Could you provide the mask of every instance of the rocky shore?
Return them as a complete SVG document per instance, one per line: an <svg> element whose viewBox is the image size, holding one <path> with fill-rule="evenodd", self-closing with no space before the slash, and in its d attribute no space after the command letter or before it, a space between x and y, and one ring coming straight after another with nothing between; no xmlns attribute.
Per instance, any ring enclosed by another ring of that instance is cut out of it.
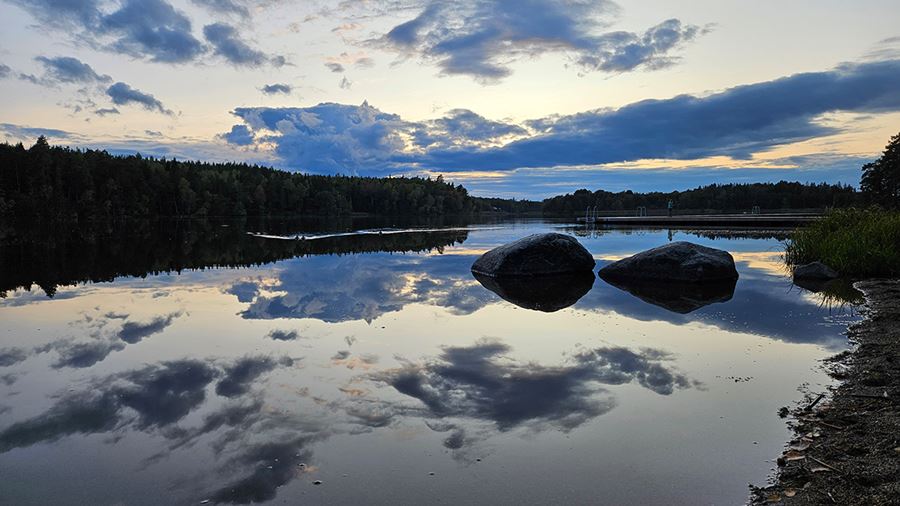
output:
<svg viewBox="0 0 900 506"><path fill-rule="evenodd" d="M900 280L871 280L857 283L856 287L865 293L864 319L850 328L848 334L854 348L830 358L826 363L829 373L840 382L827 395L809 398L789 414L794 437L778 460L778 471L771 486L763 488L752 487L750 504L821 505L900 505Z"/></svg>

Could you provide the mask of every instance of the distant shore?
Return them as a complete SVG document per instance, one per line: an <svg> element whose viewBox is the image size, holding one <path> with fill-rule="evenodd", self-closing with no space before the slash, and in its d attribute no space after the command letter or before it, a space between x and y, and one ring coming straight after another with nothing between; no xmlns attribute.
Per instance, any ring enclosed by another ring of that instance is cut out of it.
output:
<svg viewBox="0 0 900 506"><path fill-rule="evenodd" d="M824 504L851 505L900 505L900 280L882 280L861 281L855 285L867 296L863 320L849 328L848 336L855 348L841 353L825 361L829 373L840 382L827 396L808 399L790 413L794 437L778 460L778 470L772 485L762 488L751 487L751 504L819 505Z"/></svg>

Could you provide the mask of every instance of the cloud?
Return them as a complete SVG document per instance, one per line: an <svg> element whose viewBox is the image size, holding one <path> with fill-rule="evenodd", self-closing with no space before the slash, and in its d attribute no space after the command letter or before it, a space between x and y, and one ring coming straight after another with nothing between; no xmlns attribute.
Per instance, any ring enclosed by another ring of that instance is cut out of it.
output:
<svg viewBox="0 0 900 506"><path fill-rule="evenodd" d="M68 83L85 84L104 83L109 82L113 79L107 75L100 75L89 65L73 57L55 57L51 58L39 56L34 59L41 63L45 69L45 75L44 80L51 83Z"/></svg>
<svg viewBox="0 0 900 506"><path fill-rule="evenodd" d="M48 410L36 417L15 423L0 431L0 453L42 442L53 442L67 435L104 433L123 428L123 424L142 430L159 429L179 421L205 400L207 387L220 372L200 360L182 360L158 364L97 380L90 388L61 396ZM132 410L133 416L125 408Z"/></svg>
<svg viewBox="0 0 900 506"><path fill-rule="evenodd" d="M233 65L253 68L268 64L278 67L285 65L286 61L284 57L280 56L269 57L263 52L253 48L241 39L235 28L225 23L214 23L204 27L203 32L206 39L212 44L215 54L221 56Z"/></svg>
<svg viewBox="0 0 900 506"><path fill-rule="evenodd" d="M108 15L103 16L99 22L99 29L104 33L113 34L116 38L111 47L118 51L140 57L146 57L154 61L168 63L180 63L192 60L204 52L202 44L192 34L191 22L186 16L164 0L123 0L119 9Z"/></svg>
<svg viewBox="0 0 900 506"><path fill-rule="evenodd" d="M250 11L247 5L238 0L192 0L192 2L205 8L214 14L223 13L233 14L245 18L250 18Z"/></svg>
<svg viewBox="0 0 900 506"><path fill-rule="evenodd" d="M669 52L694 39L702 30L694 25L684 25L677 19L666 20L640 34L622 31L604 32L610 18L619 8L609 0L562 1L558 0L502 0L491 2L471 0L450 4L436 0L430 0L416 17L394 27L379 40L380 44L405 56L414 56L435 63L444 75L466 75L485 83L498 81L512 74L510 63L520 59L550 53L569 54L584 71L624 72L642 68L651 70L663 67L676 61Z"/></svg>
<svg viewBox="0 0 900 506"><path fill-rule="evenodd" d="M10 0L15 4L23 8L46 26L63 30L75 37L99 48L153 61L167 63L183 63L194 59L203 54L205 50L201 42L192 35L192 27L189 18L164 0L121 0L116 10L108 13L101 8L104 4L98 0Z"/></svg>
<svg viewBox="0 0 900 506"><path fill-rule="evenodd" d="M11 138L24 140L29 139L34 139L41 136L58 139L66 139L71 138L72 134L63 130L46 128L30 127L6 123L0 123L0 130Z"/></svg>
<svg viewBox="0 0 900 506"><path fill-rule="evenodd" d="M122 341L129 344L136 344L145 338L163 331L177 318L181 316L182 312L176 312L163 316L159 316L146 323L129 321L124 323L118 334L118 338Z"/></svg>
<svg viewBox="0 0 900 506"><path fill-rule="evenodd" d="M501 432L525 425L536 430L549 426L566 432L616 407L613 398L597 399L598 395L608 392L598 385L619 385L634 382L661 395L671 395L675 390L689 388L693 384L688 378L664 365L672 358L659 350L645 349L638 352L618 347L607 347L578 352L565 365L549 366L511 361L507 356L511 350L506 344L491 340L482 340L474 345L465 347L446 347L437 359L373 374L372 379L388 384L401 393L421 401L436 418L459 417L492 421Z"/></svg>
<svg viewBox="0 0 900 506"><path fill-rule="evenodd" d="M130 87L127 83L118 82L107 88L107 94L112 100L115 105L122 105L137 104L150 111L157 111L161 113L169 115L173 114L171 110L166 109L161 102L152 95L140 91Z"/></svg>
<svg viewBox="0 0 900 506"><path fill-rule="evenodd" d="M11 76L12 75L12 71L10 67L4 64L0 64L0 79L5 79Z"/></svg>
<svg viewBox="0 0 900 506"><path fill-rule="evenodd" d="M292 341L302 338L296 330L287 331L283 330L277 330L277 329L269 332L266 337L273 340L282 341Z"/></svg>
<svg viewBox="0 0 900 506"><path fill-rule="evenodd" d="M268 95L285 94L291 94L293 90L292 86L287 84L279 83L269 84L265 85L260 89L263 93Z"/></svg>
<svg viewBox="0 0 900 506"><path fill-rule="evenodd" d="M0 350L0 367L8 367L14 365L27 359L29 355L25 350L18 348L4 348Z"/></svg>
<svg viewBox="0 0 900 506"><path fill-rule="evenodd" d="M352 83L346 76L344 77L343 77L338 86L342 89L349 89L352 87Z"/></svg>
<svg viewBox="0 0 900 506"><path fill-rule="evenodd" d="M745 159L780 146L843 132L846 127L818 121L825 114L835 112L876 113L900 111L900 59L842 65L827 71L798 74L770 81L739 86L703 96L682 95L671 98L639 101L616 109L598 109L565 116L552 116L527 121L519 125L485 119L470 111L456 110L441 118L413 123L364 103L360 107L329 103L307 108L240 108L233 111L253 133L261 133L257 141L274 144L274 151L284 165L308 171L378 174L426 169L444 172L511 171L524 168L573 168L652 159L698 160L715 156Z"/></svg>
<svg viewBox="0 0 900 506"><path fill-rule="evenodd" d="M345 70L344 66L342 64L334 62L326 62L325 65L331 72L338 73L344 72Z"/></svg>
<svg viewBox="0 0 900 506"><path fill-rule="evenodd" d="M226 368L223 377L216 386L216 393L221 396L230 398L239 396L248 392L252 383L262 375L280 366L289 366L293 364L293 360L287 357L276 359L269 357L245 357L238 360Z"/></svg>
<svg viewBox="0 0 900 506"><path fill-rule="evenodd" d="M227 143L239 146L246 146L254 144L254 135L246 125L234 125L230 132L220 135ZM239 300L243 302L239 294Z"/></svg>
<svg viewBox="0 0 900 506"><path fill-rule="evenodd" d="M109 115L117 115L121 113L118 109L113 107L114 108L101 108L94 111L97 116L103 117Z"/></svg>

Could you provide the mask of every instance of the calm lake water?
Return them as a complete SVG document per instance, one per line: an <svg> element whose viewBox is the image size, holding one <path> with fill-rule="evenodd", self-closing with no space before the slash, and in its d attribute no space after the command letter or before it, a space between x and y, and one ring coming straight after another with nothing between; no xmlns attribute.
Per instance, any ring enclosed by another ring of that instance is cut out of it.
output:
<svg viewBox="0 0 900 506"><path fill-rule="evenodd" d="M544 221L461 226L442 231L314 238L329 228L174 225L122 231L7 231L1 235L0 372L0 504L244 504L743 504L749 483L763 484L790 433L776 411L829 384L817 361L846 347L845 326L857 317L851 304L793 286L781 265L782 234L669 231L587 231ZM474 260L489 248L543 230L575 234L601 264L674 240L687 240L731 251L741 274L736 286L696 294L651 287L614 287L597 278L545 285L485 287L468 271ZM252 237L247 231L275 236L305 234L307 241Z"/></svg>

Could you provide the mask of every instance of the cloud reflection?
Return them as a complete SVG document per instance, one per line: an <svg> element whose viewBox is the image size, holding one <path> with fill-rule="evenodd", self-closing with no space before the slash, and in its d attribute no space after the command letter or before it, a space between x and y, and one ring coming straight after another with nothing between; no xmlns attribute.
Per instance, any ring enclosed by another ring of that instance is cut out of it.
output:
<svg viewBox="0 0 900 506"><path fill-rule="evenodd" d="M470 347L446 347L438 358L421 364L412 364L373 375L373 379L389 385L401 393L421 401L435 418L456 417L491 421L501 432L525 425L534 429L546 425L569 431L615 407L614 398L597 399L598 395L607 392L601 385L618 385L634 382L661 395L668 395L679 389L689 388L692 384L690 379L664 364L672 358L657 350L646 349L637 352L623 348L608 347L579 351L563 365L547 366L531 363L517 363L505 357L512 349L499 341L483 340Z"/></svg>

